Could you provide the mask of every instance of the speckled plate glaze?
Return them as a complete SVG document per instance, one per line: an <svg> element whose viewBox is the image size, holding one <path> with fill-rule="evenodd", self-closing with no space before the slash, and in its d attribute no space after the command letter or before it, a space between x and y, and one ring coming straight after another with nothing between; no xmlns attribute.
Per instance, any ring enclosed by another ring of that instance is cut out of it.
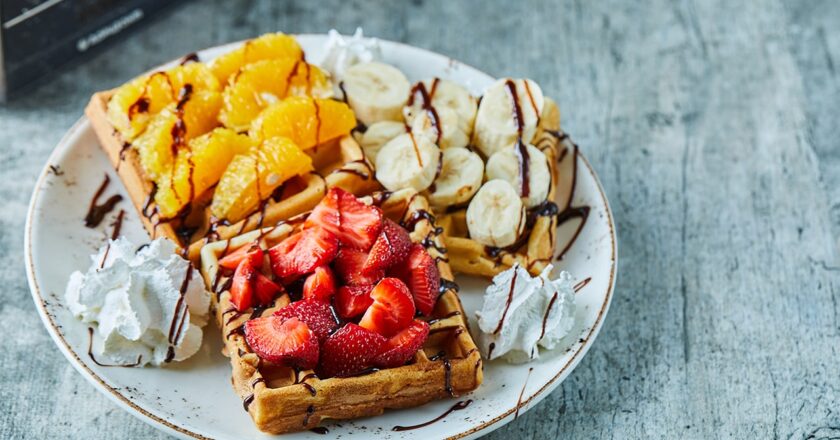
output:
<svg viewBox="0 0 840 440"><path fill-rule="evenodd" d="M188 361L163 368L125 368L97 366L88 355L88 327L74 318L64 305L63 292L71 271L87 269L90 255L104 243L120 207L126 211L122 234L141 244L149 240L120 183L98 144L90 124L83 117L71 128L57 146L43 170L32 197L25 230L25 258L32 295L44 324L60 350L86 379L125 410L156 427L179 437L229 439L271 437L257 431L230 385L229 361L220 354L221 344L217 328L212 324L205 328L205 343L199 353ZM556 266L571 272L579 283L577 324L560 349L544 353L538 361L523 365L511 365L501 361L485 362L484 383L477 391L462 398L438 401L416 408L389 412L377 417L327 424L331 436L366 438L373 433L382 438L472 438L487 433L511 421L541 401L567 377L592 345L608 310L616 275L616 235L607 200L590 163L580 154L575 158L578 171L572 205L591 207L580 234ZM494 78L442 55L397 43L382 41L384 61L400 68L412 81L437 76L464 84L477 96ZM97 229L86 228L82 221L91 198L107 173L112 179L104 194L121 193L125 198ZM487 280L460 276L457 280L460 284L462 302L476 330L473 313L479 306ZM322 60L326 35L297 36L310 61ZM468 406L422 428L400 432L392 431L393 427L420 424L439 417L458 402L472 400ZM565 247L577 227L561 227L558 232L558 249ZM232 44L201 51L199 57L205 61L236 46ZM306 432L284 435L284 439L323 438L319 433Z"/></svg>

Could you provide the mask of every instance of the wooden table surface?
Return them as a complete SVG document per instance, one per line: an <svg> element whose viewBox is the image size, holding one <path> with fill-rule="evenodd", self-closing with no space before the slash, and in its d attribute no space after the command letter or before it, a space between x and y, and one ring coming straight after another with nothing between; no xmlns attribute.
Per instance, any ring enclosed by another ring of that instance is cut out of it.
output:
<svg viewBox="0 0 840 440"><path fill-rule="evenodd" d="M613 208L619 235L619 273L614 302L599 338L577 369L543 404L486 438L760 438L815 439L840 437L840 258L840 2L716 1L490 1L213 1L181 5L85 63L69 68L24 98L0 108L0 223L0 332L5 335L0 358L0 438L160 438L165 436L116 407L90 385L64 360L39 321L25 281L22 245L25 213L36 176L65 130L79 117L91 92L116 85L152 66L200 48L274 31L323 33L332 27L346 33L361 25L370 36L401 41L452 56L496 76L528 76L561 104L564 128L575 137L599 174Z"/></svg>

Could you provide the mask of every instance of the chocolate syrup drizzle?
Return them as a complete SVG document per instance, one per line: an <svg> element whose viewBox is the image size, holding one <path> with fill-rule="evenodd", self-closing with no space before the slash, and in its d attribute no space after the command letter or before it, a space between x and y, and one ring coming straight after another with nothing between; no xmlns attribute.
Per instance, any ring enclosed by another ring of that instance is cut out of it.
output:
<svg viewBox="0 0 840 440"><path fill-rule="evenodd" d="M136 367L140 365L142 359L142 355L138 355L137 359L134 363L128 364L106 364L102 363L95 358L92 351L93 343L94 330L92 327L88 327L89 340L88 349L88 354L92 361L97 365L104 367Z"/></svg>
<svg viewBox="0 0 840 440"><path fill-rule="evenodd" d="M103 181L98 188L90 202L89 207L84 219L85 226L89 228L93 228L97 227L108 213L114 208L116 204L122 200L122 196L118 194L112 195L102 204L97 203L110 182L110 177L106 174Z"/></svg>
<svg viewBox="0 0 840 440"><path fill-rule="evenodd" d="M171 321L168 334L168 341L169 345L164 362L169 363L174 359L175 353L175 346L183 330L187 315L187 305L185 301L185 294L192 277L193 269L193 264L189 262L182 282L179 291L180 295L175 307L175 312Z"/></svg>
<svg viewBox="0 0 840 440"><path fill-rule="evenodd" d="M420 96L422 100L421 107L429 116L436 134L436 144L440 144L442 134L442 127L438 113L432 103L433 98L436 91L437 86L439 82L439 78L435 77L432 82L430 90L427 90L423 82L418 82L412 87L407 104L411 108L414 104L416 95ZM410 129L406 130L410 132Z"/></svg>
<svg viewBox="0 0 840 440"><path fill-rule="evenodd" d="M120 211L113 225L112 233L108 242L106 246L106 249L100 262L99 269L103 268L109 254L111 246L111 240L116 240L119 235L124 217L125 213L124 209Z"/></svg>
<svg viewBox="0 0 840 440"><path fill-rule="evenodd" d="M514 417L514 421L515 420L517 419L522 405L522 401L526 387L532 371L533 371L533 367L530 367L524 383L523 384L518 400Z"/></svg>
<svg viewBox="0 0 840 440"><path fill-rule="evenodd" d="M517 127L517 132L516 151L519 162L521 189L520 195L523 197L528 197L530 190L529 174L530 176L529 164L530 158L525 144L522 139L524 128L524 118L515 84L512 79L507 79L505 84L513 104L513 111L514 121ZM538 116L540 112L536 112Z"/></svg>
<svg viewBox="0 0 840 440"><path fill-rule="evenodd" d="M445 412L441 415L427 422L415 425L405 426L395 426L391 429L398 432L417 429L423 427L428 426L436 422L441 420L447 416L452 412L462 410L466 408L473 402L471 398L469 400L457 402Z"/></svg>
<svg viewBox="0 0 840 440"><path fill-rule="evenodd" d="M578 292L587 285L591 282L592 278L590 277L585 278L587 279L582 280L576 284L573 288L576 294Z"/></svg>
<svg viewBox="0 0 840 440"><path fill-rule="evenodd" d="M518 270L514 272L510 285L509 293L506 302L505 308L502 315L496 328L493 332L494 335L499 333L502 329L505 318L508 312L512 302L513 297L518 274Z"/></svg>
<svg viewBox="0 0 840 440"><path fill-rule="evenodd" d="M570 140L568 134L555 131L545 131L557 139L559 143L568 140L571 144L571 148L573 164L573 173L570 188L571 193L566 206L556 214L557 222L558 226L574 218L580 218L581 222L572 237L561 251L556 256L556 260L562 260L582 231L590 212L590 206L572 206L574 190L575 190L577 178L577 157L579 153L579 149L578 145ZM562 162L569 150L568 146L561 155L559 160Z"/></svg>

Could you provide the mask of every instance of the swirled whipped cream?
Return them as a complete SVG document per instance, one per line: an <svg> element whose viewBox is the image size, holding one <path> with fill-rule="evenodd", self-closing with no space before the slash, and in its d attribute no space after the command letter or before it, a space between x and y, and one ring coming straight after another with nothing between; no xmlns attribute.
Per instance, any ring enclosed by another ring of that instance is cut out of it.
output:
<svg viewBox="0 0 840 440"><path fill-rule="evenodd" d="M337 82L342 79L345 71L350 67L356 64L369 62L381 59L382 55L379 41L374 38L364 38L362 27L358 27L352 37L345 38L337 30L333 29L328 32L328 40L326 44L326 55L320 66L330 72L333 79Z"/></svg>
<svg viewBox="0 0 840 440"><path fill-rule="evenodd" d="M492 285L487 287L482 308L476 312L480 331L477 338L479 347L485 357L490 360L502 357L512 363L524 363L539 357L539 346L551 351L567 335L574 325L575 307L575 298L570 273L563 271L555 281L548 278L553 268L550 264L538 277L533 277L523 268L517 265L495 276Z"/></svg>
<svg viewBox="0 0 840 440"><path fill-rule="evenodd" d="M111 241L91 257L93 265L84 273L77 271L71 275L64 295L70 311L84 322L94 324L97 336L93 344L96 362L127 366L158 365L188 358L198 351L202 342L202 327L208 322L210 297L205 290L199 273L188 261L175 254L175 244L160 237L135 253L136 245L122 237Z"/></svg>

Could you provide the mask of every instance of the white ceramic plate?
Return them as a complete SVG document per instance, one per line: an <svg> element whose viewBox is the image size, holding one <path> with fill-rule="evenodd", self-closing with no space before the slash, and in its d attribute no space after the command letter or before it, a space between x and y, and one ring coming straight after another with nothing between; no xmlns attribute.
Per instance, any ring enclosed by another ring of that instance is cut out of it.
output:
<svg viewBox="0 0 840 440"><path fill-rule="evenodd" d="M44 324L60 350L88 381L127 411L168 433L185 438L211 438L226 439L270 437L257 431L230 385L229 363L220 353L221 344L217 328L210 324L205 330L205 342L200 352L188 361L163 368L122 368L98 366L89 358L87 325L73 318L64 305L63 292L71 271L87 269L90 255L103 245L119 207L127 211L122 233L140 244L148 238L116 175L100 149L90 124L83 117L64 136L49 159L35 188L26 222L25 245L27 272L32 294ZM475 392L459 399L441 400L417 408L386 412L382 416L327 425L330 435L364 438L374 433L385 438L472 438L496 429L538 403L570 374L591 345L602 324L610 302L616 274L616 236L608 204L594 171L582 155L578 155L574 206L590 206L588 219L564 258L555 265L572 273L576 280L591 280L577 293L577 324L560 349L544 353L538 361L524 365L510 365L500 360L484 363L484 384ZM442 55L397 43L382 41L384 61L400 68L413 81L435 76L450 79L464 85L477 95L494 80L484 73ZM121 193L124 200L97 229L86 228L82 222L91 198L107 173L112 179L106 194ZM458 276L464 308L472 318L488 280ZM326 35L303 35L298 37L310 61L321 61ZM438 417L459 400L473 400L469 406L423 428L401 432L392 432L395 425L415 425ZM200 59L207 60L234 47L235 43L199 52ZM576 227L559 228L558 249L565 247ZM305 432L284 436L290 438L322 438L316 433Z"/></svg>

